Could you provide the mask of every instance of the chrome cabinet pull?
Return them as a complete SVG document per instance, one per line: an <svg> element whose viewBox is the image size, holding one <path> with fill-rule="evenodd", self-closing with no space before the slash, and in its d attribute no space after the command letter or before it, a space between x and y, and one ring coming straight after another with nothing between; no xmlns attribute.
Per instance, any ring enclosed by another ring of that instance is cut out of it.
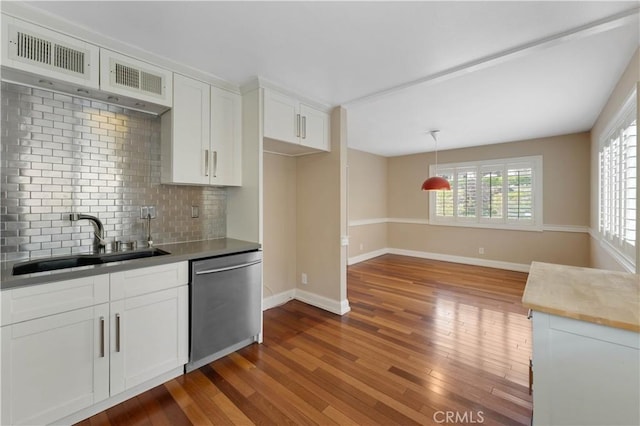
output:
<svg viewBox="0 0 640 426"><path fill-rule="evenodd" d="M528 309L527 318L527 319L531 319L532 317L532 309Z"/></svg>
<svg viewBox="0 0 640 426"><path fill-rule="evenodd" d="M213 151L213 176L214 178L217 177L217 151Z"/></svg>
<svg viewBox="0 0 640 426"><path fill-rule="evenodd" d="M303 116L302 119L302 138L305 139L306 137L306 116Z"/></svg>
<svg viewBox="0 0 640 426"><path fill-rule="evenodd" d="M205 150L205 176L209 176L209 149Z"/></svg>
<svg viewBox="0 0 640 426"><path fill-rule="evenodd" d="M533 374L532 361L530 358L529 363L529 395L533 394L532 393L533 385Z"/></svg>
<svg viewBox="0 0 640 426"><path fill-rule="evenodd" d="M298 114L296 116L296 136L299 137L300 137L300 120L301 116L302 115Z"/></svg>
<svg viewBox="0 0 640 426"><path fill-rule="evenodd" d="M100 357L103 358L105 357L105 320L103 316L101 316L100 319Z"/></svg>
<svg viewBox="0 0 640 426"><path fill-rule="evenodd" d="M120 352L121 346L120 342L121 336L121 329L120 331L121 321L120 314L116 314L115 316L116 320L116 352Z"/></svg>

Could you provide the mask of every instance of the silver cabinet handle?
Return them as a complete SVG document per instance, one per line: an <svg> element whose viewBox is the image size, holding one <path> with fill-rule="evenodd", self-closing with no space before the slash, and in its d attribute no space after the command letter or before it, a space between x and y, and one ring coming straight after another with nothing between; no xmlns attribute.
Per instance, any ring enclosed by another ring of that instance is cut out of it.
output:
<svg viewBox="0 0 640 426"><path fill-rule="evenodd" d="M121 333L121 328L120 330L121 324L121 319L120 314L116 314L115 316L116 322L116 352L120 352L121 344L120 345Z"/></svg>
<svg viewBox="0 0 640 426"><path fill-rule="evenodd" d="M531 319L532 317L532 309L528 309L527 318L527 319Z"/></svg>
<svg viewBox="0 0 640 426"><path fill-rule="evenodd" d="M306 137L306 116L303 116L302 119L302 138L305 139Z"/></svg>
<svg viewBox="0 0 640 426"><path fill-rule="evenodd" d="M101 316L100 319L100 357L103 358L105 357L105 320L103 316Z"/></svg>
<svg viewBox="0 0 640 426"><path fill-rule="evenodd" d="M205 150L205 176L209 176L209 149Z"/></svg>
<svg viewBox="0 0 640 426"><path fill-rule="evenodd" d="M262 262L262 260L259 260L255 261L246 263L227 267L212 269L202 271L198 271L197 270L196 275L202 275L232 270L246 267L258 264Z"/></svg>
<svg viewBox="0 0 640 426"><path fill-rule="evenodd" d="M533 394L532 393L533 387L533 379L534 381L533 372L532 359L530 359L529 362L529 395Z"/></svg>
<svg viewBox="0 0 640 426"><path fill-rule="evenodd" d="M213 176L214 178L217 177L217 151L213 151Z"/></svg>
<svg viewBox="0 0 640 426"><path fill-rule="evenodd" d="M300 137L300 120L301 116L302 115L298 114L296 116L296 136L299 137Z"/></svg>

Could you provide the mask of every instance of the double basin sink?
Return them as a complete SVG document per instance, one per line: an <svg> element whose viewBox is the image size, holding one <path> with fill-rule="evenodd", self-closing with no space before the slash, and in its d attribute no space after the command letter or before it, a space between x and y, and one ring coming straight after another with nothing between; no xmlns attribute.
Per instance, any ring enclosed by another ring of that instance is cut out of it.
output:
<svg viewBox="0 0 640 426"><path fill-rule="evenodd" d="M154 247L150 249L144 249L126 252L105 253L95 254L82 254L70 256L59 257L38 259L30 261L18 263L13 266L13 275L21 275L70 268L103 264L143 258L160 256L170 254L167 252Z"/></svg>

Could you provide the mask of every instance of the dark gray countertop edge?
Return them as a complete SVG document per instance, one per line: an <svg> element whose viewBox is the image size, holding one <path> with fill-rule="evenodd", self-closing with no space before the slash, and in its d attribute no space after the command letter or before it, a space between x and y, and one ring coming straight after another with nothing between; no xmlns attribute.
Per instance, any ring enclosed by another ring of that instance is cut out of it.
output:
<svg viewBox="0 0 640 426"><path fill-rule="evenodd" d="M0 271L0 290L6 290L21 287L79 278L127 270L178 262L213 257L261 249L260 243L225 238L220 239L158 245L155 247L171 253L167 255L96 265L16 276L11 273L13 265L23 261L13 262L7 262L2 265Z"/></svg>

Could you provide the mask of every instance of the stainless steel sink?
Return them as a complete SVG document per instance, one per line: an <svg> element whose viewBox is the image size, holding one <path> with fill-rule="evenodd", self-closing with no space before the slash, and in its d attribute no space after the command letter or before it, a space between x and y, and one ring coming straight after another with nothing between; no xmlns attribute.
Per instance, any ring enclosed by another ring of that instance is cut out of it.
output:
<svg viewBox="0 0 640 426"><path fill-rule="evenodd" d="M97 254L89 254L49 258L39 259L18 263L13 266L13 275L21 275L84 266L95 265L136 259L166 255L171 253L155 248L151 249L144 249L126 252L121 252Z"/></svg>

